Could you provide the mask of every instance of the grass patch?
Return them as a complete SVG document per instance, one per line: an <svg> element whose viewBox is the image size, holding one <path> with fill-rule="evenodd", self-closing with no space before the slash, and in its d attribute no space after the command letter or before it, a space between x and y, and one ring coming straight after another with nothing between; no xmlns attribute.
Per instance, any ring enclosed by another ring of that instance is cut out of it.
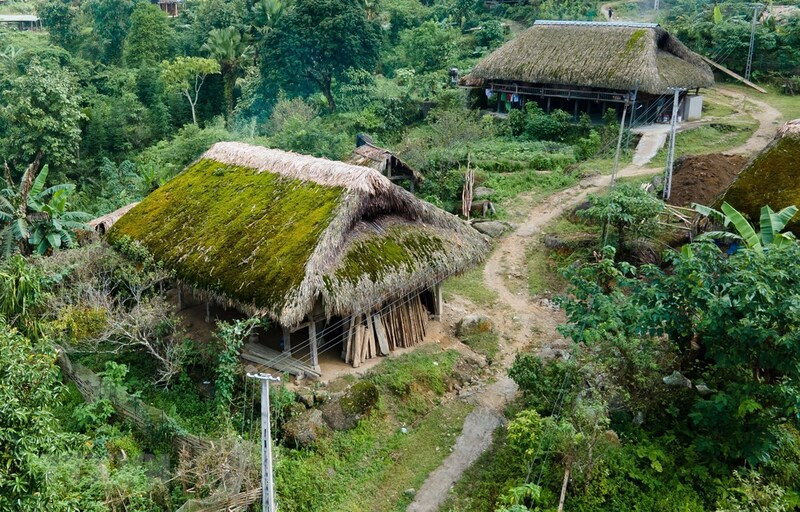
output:
<svg viewBox="0 0 800 512"><path fill-rule="evenodd" d="M530 170L510 173L488 173L482 185L492 189L496 192L492 196L492 200L497 208L499 218L506 218L508 207L513 206L519 194L532 191L535 202L557 191L573 185L579 180L576 174L566 174L559 170L547 173Z"/></svg>
<svg viewBox="0 0 800 512"><path fill-rule="evenodd" d="M526 266L528 286L528 290L531 296L536 296L546 292L558 291L563 288L564 283L560 276L557 262L550 258L550 251L543 247L538 245L527 248L526 256Z"/></svg>
<svg viewBox="0 0 800 512"><path fill-rule="evenodd" d="M499 334L494 331L489 331L487 332L481 332L465 336L460 340L469 347L474 351L483 355L487 360L491 364L499 352Z"/></svg>
<svg viewBox="0 0 800 512"><path fill-rule="evenodd" d="M483 279L483 267L477 267L466 272L459 276L452 277L444 281L442 290L444 301L452 300L456 295L467 299L476 305L483 306L488 306L493 304L498 300L498 296L494 291L487 287Z"/></svg>
<svg viewBox="0 0 800 512"><path fill-rule="evenodd" d="M412 498L403 494L404 490L412 487L418 489L427 476L448 454L473 406L459 401L443 401L439 398L459 359L458 353L434 347L422 347L415 351L396 358L387 359L366 377L379 387L381 395L377 409L353 430L334 433L330 438L320 441L314 450L295 450L282 447L278 449L276 483L282 510L292 512L315 510L364 512L404 510ZM405 426L407 433L400 431Z"/></svg>
<svg viewBox="0 0 800 512"><path fill-rule="evenodd" d="M743 144L755 131L758 123L752 122L747 123L725 124L713 124L690 129L677 133L675 154L677 158L687 155L696 155L721 152ZM653 157L653 162L666 162L667 144Z"/></svg>
<svg viewBox="0 0 800 512"><path fill-rule="evenodd" d="M743 85L729 83L725 83L723 87L746 95L754 99L764 101L780 111L782 113L784 121L800 118L800 97L782 94L778 88L771 85L759 84L769 92L767 94L763 94Z"/></svg>

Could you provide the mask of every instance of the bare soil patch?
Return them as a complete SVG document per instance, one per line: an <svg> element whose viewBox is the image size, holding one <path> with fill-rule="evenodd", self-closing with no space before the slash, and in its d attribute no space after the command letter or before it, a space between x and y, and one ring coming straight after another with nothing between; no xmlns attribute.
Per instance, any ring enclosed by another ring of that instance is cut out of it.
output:
<svg viewBox="0 0 800 512"><path fill-rule="evenodd" d="M673 173L673 181L669 203L678 206L689 206L693 203L712 205L715 201L733 182L744 167L747 161L746 157L739 155L709 154L683 157L677 160Z"/></svg>

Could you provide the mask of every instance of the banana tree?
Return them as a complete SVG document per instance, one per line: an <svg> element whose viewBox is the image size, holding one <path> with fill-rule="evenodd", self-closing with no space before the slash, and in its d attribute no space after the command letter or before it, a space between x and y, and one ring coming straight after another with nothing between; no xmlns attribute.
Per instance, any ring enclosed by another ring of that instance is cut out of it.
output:
<svg viewBox="0 0 800 512"><path fill-rule="evenodd" d="M76 229L89 230L87 223L92 217L84 212L70 211L69 197L75 188L73 184L61 184L45 188L49 171L47 165L36 175L40 158L39 156L25 171L19 185L14 184L10 172L6 166L6 187L0 191L0 247L5 258L18 251L26 255L34 250L41 255L51 250L73 246Z"/></svg>
<svg viewBox="0 0 800 512"><path fill-rule="evenodd" d="M701 238L735 240L743 242L746 247L759 249L770 247L778 247L784 244L794 242L796 238L792 232L781 232L785 227L798 212L798 208L794 205L784 208L778 212L773 211L769 206L762 206L760 217L760 231L756 232L754 226L749 223L742 213L725 201L721 207L721 211L703 205L693 204L693 208L698 212L721 223L724 227L733 226L737 233L725 231L714 231L703 234Z"/></svg>

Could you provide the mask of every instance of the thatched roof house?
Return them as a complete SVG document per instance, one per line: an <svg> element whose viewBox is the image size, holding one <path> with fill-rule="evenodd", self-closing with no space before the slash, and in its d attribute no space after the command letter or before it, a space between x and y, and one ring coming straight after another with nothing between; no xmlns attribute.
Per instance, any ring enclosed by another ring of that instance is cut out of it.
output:
<svg viewBox="0 0 800 512"><path fill-rule="evenodd" d="M775 139L747 165L723 196L719 203L726 201L745 214L754 222L758 222L761 207L768 205L776 211L791 205L800 206L800 118L786 123L779 131ZM800 237L800 219L796 218L786 227Z"/></svg>
<svg viewBox="0 0 800 512"><path fill-rule="evenodd" d="M411 192L413 192L414 186L424 179L423 175L413 168L390 151L375 145L369 137L363 134L359 134L357 138L357 146L346 162L353 165L372 168L388 178L392 181L405 181L409 183Z"/></svg>
<svg viewBox="0 0 800 512"><path fill-rule="evenodd" d="M118 221L108 233L112 240L126 235L144 244L157 258L173 269L182 282L253 314L263 314L290 330L311 322L327 320L374 312L389 302L433 287L446 277L469 268L487 252L487 241L463 221L421 200L393 183L374 169L235 142L217 143L182 173L152 193Z"/></svg>
<svg viewBox="0 0 800 512"><path fill-rule="evenodd" d="M670 87L697 89L714 85L713 72L705 62L657 24L648 23L555 21L541 20L484 58L462 81L462 85L522 96L526 95L556 98L580 99L613 103L624 102L635 90L640 102L649 95L655 97L665 94Z"/></svg>

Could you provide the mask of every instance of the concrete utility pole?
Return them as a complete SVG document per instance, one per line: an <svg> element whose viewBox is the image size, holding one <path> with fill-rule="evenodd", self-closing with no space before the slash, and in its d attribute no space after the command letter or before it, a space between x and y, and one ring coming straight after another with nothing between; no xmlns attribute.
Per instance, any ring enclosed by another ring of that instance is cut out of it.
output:
<svg viewBox="0 0 800 512"><path fill-rule="evenodd" d="M628 108L629 104L629 97L627 97L624 106L620 126L615 156L614 166L613 170L610 184L610 188L614 187L618 171L621 149L622 141L625 129L625 122Z"/></svg>
<svg viewBox="0 0 800 512"><path fill-rule="evenodd" d="M670 197L674 159L674 158L677 118L680 94L686 90L681 88L669 88L674 93L669 142L664 183L663 198L666 201Z"/></svg>
<svg viewBox="0 0 800 512"><path fill-rule="evenodd" d="M751 4L751 7L753 7L753 15L752 19L750 41L745 74L745 79L750 80L752 64L752 60L754 52L755 34L756 27L757 21L757 17L759 10L764 6L761 4Z"/></svg>
<svg viewBox="0 0 800 512"><path fill-rule="evenodd" d="M262 465L262 512L277 512L275 497L273 478L272 457L272 447L269 402L269 383L273 381L280 381L280 377L274 377L270 374L259 373L255 374L247 373L247 377L257 379L261 381L261 419L262 427L261 431Z"/></svg>

